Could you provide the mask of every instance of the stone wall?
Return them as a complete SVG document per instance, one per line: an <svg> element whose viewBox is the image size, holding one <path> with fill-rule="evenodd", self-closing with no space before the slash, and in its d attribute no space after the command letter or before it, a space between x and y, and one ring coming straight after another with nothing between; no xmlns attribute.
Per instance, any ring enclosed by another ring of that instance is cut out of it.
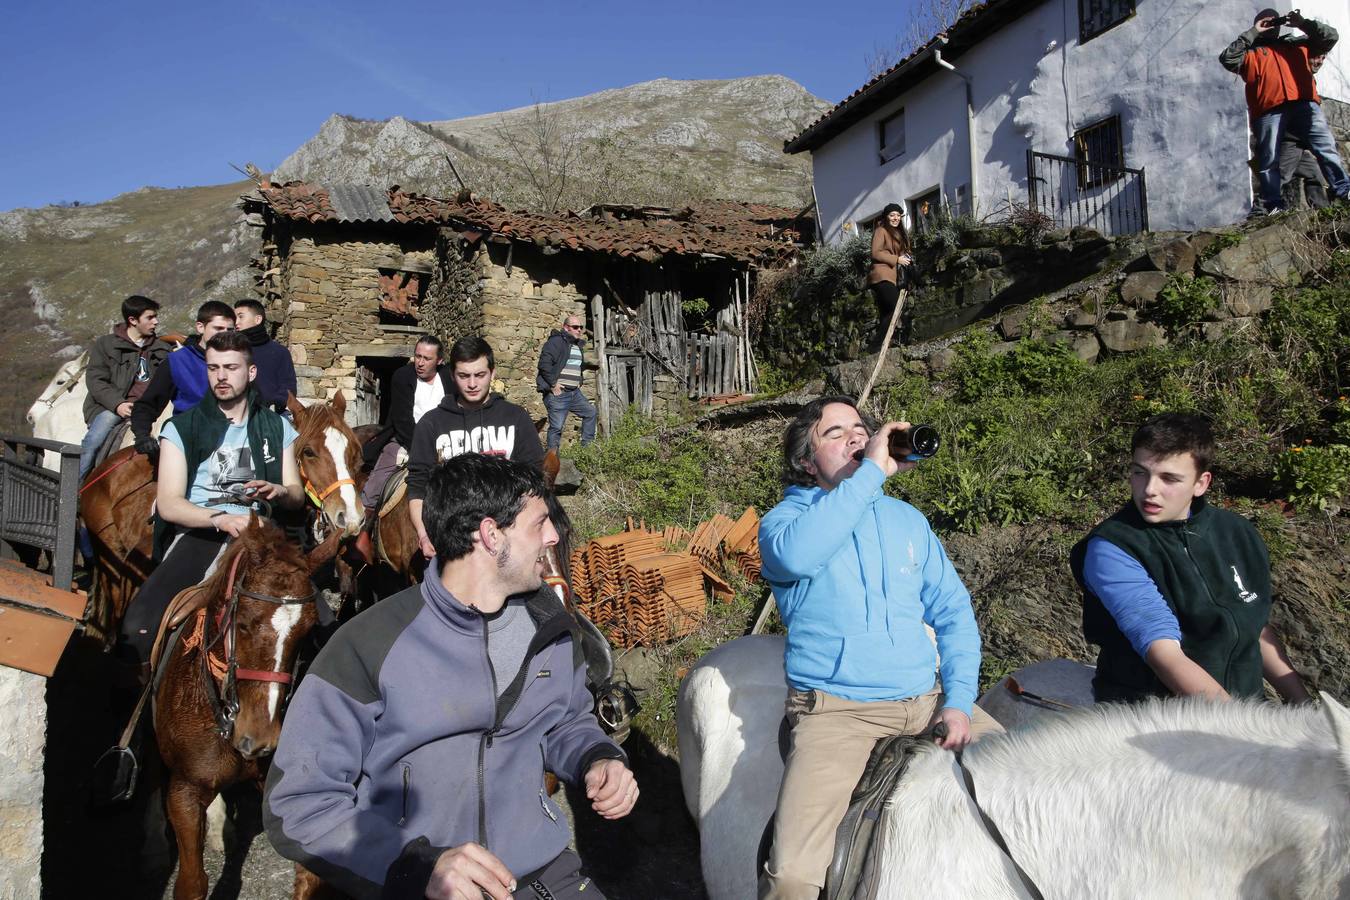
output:
<svg viewBox="0 0 1350 900"><path fill-rule="evenodd" d="M430 268L433 261L434 233L404 230L395 241L391 235L354 235L323 231L293 238L280 268L279 294L270 313L281 325L277 338L290 348L302 401L329 400L340 389L349 403L347 419L353 424L366 424L379 416L371 379L358 367L358 356L405 357L411 355L411 339L405 335L386 334L379 329L380 271L415 266Z"/></svg>
<svg viewBox="0 0 1350 900"><path fill-rule="evenodd" d="M587 289L589 261L579 253L544 254L529 244L517 243L510 253L511 271L506 270L508 246L488 243L473 260L480 274L484 337L493 348L496 359L496 375L504 395L537 417L545 415L541 397L534 387L540 349L553 330L560 328L565 316L573 313L589 319ZM587 372L587 396L594 399L594 372Z"/></svg>
<svg viewBox="0 0 1350 900"><path fill-rule="evenodd" d="M1026 304L1010 307L963 333L982 329L992 334L994 353L1010 352L1023 337L1067 344L1080 359L1090 363L1101 357L1162 347L1179 338L1219 341L1237 331L1260 327L1260 317L1272 306L1277 291L1326 266L1329 258L1325 244L1309 238L1309 232L1321 228L1319 214L1310 210L1283 215L1260 227L1243 231L1149 234L1117 247L1117 252L1132 251L1123 268L1106 271ZM936 376L956 362L954 346L963 336L955 335L891 350L878 382L883 383L900 370ZM1195 279L1215 300L1199 321L1171 327L1159 308L1160 297L1170 284L1186 284L1185 279ZM870 373L875 358L869 357L828 367L825 380L834 390L857 394Z"/></svg>
<svg viewBox="0 0 1350 900"><path fill-rule="evenodd" d="M43 760L46 730L46 678L0 665L0 900L37 900L40 895L40 867L43 843L42 799L43 795Z"/></svg>

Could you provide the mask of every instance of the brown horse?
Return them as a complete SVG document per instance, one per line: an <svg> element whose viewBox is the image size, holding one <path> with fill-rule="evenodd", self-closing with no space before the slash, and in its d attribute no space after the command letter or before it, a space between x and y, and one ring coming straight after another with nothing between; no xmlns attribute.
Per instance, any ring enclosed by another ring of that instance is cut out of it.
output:
<svg viewBox="0 0 1350 900"><path fill-rule="evenodd" d="M94 573L87 627L90 634L111 643L128 603L153 569L151 511L155 497L155 472L148 458L130 448L115 453L88 475L80 493L80 513L90 533L95 552ZM294 452L308 499L317 512L315 541L324 544L324 558L331 558L339 542L354 536L361 528L363 513L357 500L360 459L359 443L344 419L346 402L340 390L329 403L304 407L292 396L287 399L298 433Z"/></svg>
<svg viewBox="0 0 1350 900"><path fill-rule="evenodd" d="M202 859L206 808L223 788L246 780L262 787L268 756L274 751L281 731L281 713L299 647L317 620L316 593L311 577L311 564L275 525L255 519L225 550L215 573L196 589L205 593L205 604L197 616L186 619L181 638L171 644L160 664L162 679L155 693L155 735L168 775L165 806L178 843L179 867L174 889L174 900L196 900L207 897L207 880Z"/></svg>

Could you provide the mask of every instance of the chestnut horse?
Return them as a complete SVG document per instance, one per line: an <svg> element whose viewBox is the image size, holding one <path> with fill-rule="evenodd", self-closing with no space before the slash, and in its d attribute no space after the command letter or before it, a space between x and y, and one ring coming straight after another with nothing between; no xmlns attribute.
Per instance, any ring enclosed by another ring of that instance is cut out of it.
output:
<svg viewBox="0 0 1350 900"><path fill-rule="evenodd" d="M87 626L88 633L110 643L131 598L153 569L151 512L155 496L156 474L148 458L128 447L114 454L88 475L80 493L80 511L95 548L94 575ZM329 403L305 407L292 397L287 400L299 435L295 444L295 455L307 496L317 513L316 529L327 531L314 537L334 551L337 542L357 535L364 515L356 497L361 458L356 437L344 421L345 399L340 390Z"/></svg>
<svg viewBox="0 0 1350 900"><path fill-rule="evenodd" d="M311 580L311 563L276 525L255 518L227 547L214 574L197 588L207 596L202 611L186 620L179 639L171 643L159 665L163 677L155 692L154 720L157 743L168 774L165 806L178 843L179 865L173 895L176 900L196 900L207 896L207 879L202 860L206 809L223 788L244 781L254 781L261 790L268 760L281 734L281 713L301 644L317 620L317 592Z"/></svg>

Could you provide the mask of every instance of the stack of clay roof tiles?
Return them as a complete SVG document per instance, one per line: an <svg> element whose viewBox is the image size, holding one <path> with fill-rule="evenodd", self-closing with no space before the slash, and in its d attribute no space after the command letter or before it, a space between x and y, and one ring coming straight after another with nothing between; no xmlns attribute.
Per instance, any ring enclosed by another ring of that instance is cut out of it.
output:
<svg viewBox="0 0 1350 900"><path fill-rule="evenodd" d="M748 577L758 578L757 514L751 507L736 523L721 514L699 525L692 534L676 525L658 531L630 520L626 531L593 540L574 551L570 561L573 593L579 609L604 631L615 646L622 648L658 645L691 633L705 616L708 594L728 601L734 592L724 576L726 561ZM723 536L731 533L735 542L727 544Z"/></svg>
<svg viewBox="0 0 1350 900"><path fill-rule="evenodd" d="M244 198L245 205L263 203L279 218L314 223L373 223L446 225L470 232L493 234L557 249L598 252L653 261L668 255L715 255L755 265L770 265L793 257L801 242L813 235L814 221L801 211L764 205L721 200L705 201L678 210L653 207L595 206L581 213L547 214L510 210L465 191L453 199L428 197L393 187L386 190L361 185L322 185L299 182L276 184L264 181L255 193Z"/></svg>

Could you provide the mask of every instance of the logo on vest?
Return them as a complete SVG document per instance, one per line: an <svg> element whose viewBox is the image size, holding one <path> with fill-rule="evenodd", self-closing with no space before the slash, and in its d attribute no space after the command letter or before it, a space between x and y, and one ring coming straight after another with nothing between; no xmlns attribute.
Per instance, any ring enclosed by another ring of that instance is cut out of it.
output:
<svg viewBox="0 0 1350 900"><path fill-rule="evenodd" d="M263 437L262 450L263 457L265 463L272 463L276 461L270 450L269 440Z"/></svg>
<svg viewBox="0 0 1350 900"><path fill-rule="evenodd" d="M1245 603L1250 603L1258 599L1258 595L1254 592L1250 591L1246 589L1238 572L1235 565L1230 567L1233 573L1233 579L1237 587L1239 598Z"/></svg>

